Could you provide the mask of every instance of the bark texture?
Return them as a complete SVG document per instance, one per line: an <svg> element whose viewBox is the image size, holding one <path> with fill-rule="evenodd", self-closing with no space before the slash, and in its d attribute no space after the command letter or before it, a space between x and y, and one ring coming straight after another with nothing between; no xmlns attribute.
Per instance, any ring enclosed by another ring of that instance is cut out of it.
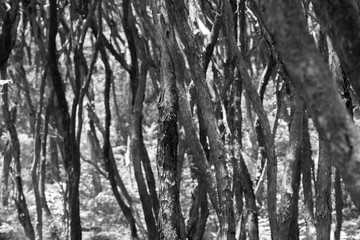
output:
<svg viewBox="0 0 360 240"><path fill-rule="evenodd" d="M346 73L347 74L354 89L358 100L360 99L360 60L360 17L358 14L356 9L351 0L312 0L314 10L322 25L325 29L331 40L334 48L337 53Z"/></svg>
<svg viewBox="0 0 360 240"><path fill-rule="evenodd" d="M56 0L50 0L50 13L49 28L48 51L48 61L50 74L57 98L61 114L62 126L64 130L64 138L63 142L64 150L64 164L68 179L69 189L69 201L70 223L70 236L71 240L81 240L82 233L81 232L81 227L79 203L79 191L80 169L80 159L75 136L75 126L71 123L75 123L71 118L69 112L68 105L65 94L65 87L60 74L58 67L56 43L56 38L58 26L57 17L57 4Z"/></svg>
<svg viewBox="0 0 360 240"><path fill-rule="evenodd" d="M180 226L181 212L179 198L179 192L177 180L177 155L178 135L177 128L178 96L176 82L178 77L176 73L176 54L172 54L172 49L176 48L176 42L172 19L169 18L169 14L166 7L166 1L161 0L155 2L157 14L154 19L157 24L157 36L160 41L159 46L161 55L160 62L160 80L162 85L158 104L159 116L159 126L157 152L157 165L159 177L159 199L160 203L159 222L159 235L160 239L181 239Z"/></svg>
<svg viewBox="0 0 360 240"><path fill-rule="evenodd" d="M196 28L192 29L187 22L187 15L186 8L183 1L166 1L166 5L179 33L181 40L185 47L184 51L187 57L189 63L191 75L193 79L197 96L201 96L198 100L198 105L202 112L205 122L206 129L210 147L210 162L215 165L217 187L220 211L218 215L220 224L220 230L218 236L219 239L235 239L235 229L233 203L231 189L231 181L226 164L226 154L225 149L221 141L221 137L219 132L209 91L206 81L203 66L204 59L202 55L206 54L202 51L202 44L195 33L198 31Z"/></svg>
<svg viewBox="0 0 360 240"><path fill-rule="evenodd" d="M297 229L292 229L292 222L297 222L297 211L299 183L300 178L298 178L300 171L299 165L300 161L301 147L302 141L303 111L303 103L299 96L293 91L292 93L291 108L290 136L289 144L287 149L285 167L284 173L282 181L282 190L279 211L279 223L281 234L280 232L281 239L287 240L288 239L294 239L289 236L299 230Z"/></svg>
<svg viewBox="0 0 360 240"><path fill-rule="evenodd" d="M333 160L333 164L338 168L342 175L347 189L356 206L360 208L360 136L345 107L337 91L337 86L330 76L329 70L326 64L318 53L315 45L308 33L303 16L295 2L284 0L280 2L270 1L266 3L267 21L268 25L272 32L280 54L287 67L295 87L299 94L304 100L321 138L325 141Z"/></svg>

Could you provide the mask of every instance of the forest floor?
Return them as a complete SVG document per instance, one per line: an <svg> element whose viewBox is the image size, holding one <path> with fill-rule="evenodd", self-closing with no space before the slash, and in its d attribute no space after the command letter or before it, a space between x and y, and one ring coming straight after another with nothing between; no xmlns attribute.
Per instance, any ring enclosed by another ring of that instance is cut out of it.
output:
<svg viewBox="0 0 360 240"><path fill-rule="evenodd" d="M360 240L360 217L357 219L345 220L342 224L342 229L340 239L343 240ZM260 240L271 240L269 222L267 218L261 218L263 219L259 219L259 230ZM305 240L316 239L315 235L311 237L307 235L307 230L305 221L301 220L300 222L299 220L300 236L300 240ZM332 237L330 240L334 239L333 238L333 231L335 227L333 224L332 229Z"/></svg>

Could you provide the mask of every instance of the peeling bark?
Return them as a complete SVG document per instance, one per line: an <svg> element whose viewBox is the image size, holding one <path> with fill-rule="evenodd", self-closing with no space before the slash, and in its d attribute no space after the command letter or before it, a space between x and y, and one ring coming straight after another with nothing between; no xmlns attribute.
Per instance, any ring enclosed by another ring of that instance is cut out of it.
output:
<svg viewBox="0 0 360 240"><path fill-rule="evenodd" d="M173 29L173 23L165 6L165 1L156 1L156 9L157 15L153 17L156 23L156 34L160 42L158 46L161 54L160 63L160 80L162 85L158 104L159 118L159 126L157 152L157 165L159 177L159 198L160 202L159 223L159 235L160 239L181 239L180 226L180 219L181 212L179 198L179 192L177 180L177 155L178 135L177 128L178 96L176 84L176 80L180 77L176 73L176 59L177 55L173 54L171 48L177 45L175 38L175 33Z"/></svg>

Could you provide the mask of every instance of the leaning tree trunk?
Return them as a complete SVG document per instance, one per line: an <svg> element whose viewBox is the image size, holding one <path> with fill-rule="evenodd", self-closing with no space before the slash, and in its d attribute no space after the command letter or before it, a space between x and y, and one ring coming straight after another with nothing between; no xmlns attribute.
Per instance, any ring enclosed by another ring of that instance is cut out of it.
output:
<svg viewBox="0 0 360 240"><path fill-rule="evenodd" d="M292 79L293 84L300 95L304 100L321 138L327 146L332 157L333 163L339 170L343 178L346 187L350 194L352 199L357 207L360 208L360 135L356 127L346 109L339 95L335 81L331 79L328 67L321 57L318 53L315 45L308 32L305 20L295 1L286 1L284 0L280 2L276 1L266 1L267 20L280 54Z"/></svg>
<svg viewBox="0 0 360 240"><path fill-rule="evenodd" d="M165 4L173 21L175 21L181 40L184 45L184 51L189 62L190 70L194 83L196 92L199 97L197 103L202 112L206 125L207 134L210 147L210 162L214 163L219 203L219 217L220 229L218 235L219 239L235 239L234 211L231 187L231 181L226 163L226 154L224 146L221 141L221 137L219 132L209 91L206 81L206 77L204 73L204 69L202 63L206 60L202 57L206 53L202 51L203 47L199 40L193 33L199 30L197 28L191 29L188 23L188 18L185 5L183 1L165 1Z"/></svg>
<svg viewBox="0 0 360 240"><path fill-rule="evenodd" d="M352 0L312 0L315 12L320 21L321 25L324 27L332 42L333 46L339 57L341 63L355 91L358 101L360 100L360 84L359 80L360 76L360 69L358 64L360 57L360 40L359 36L360 28L360 16L358 15L356 7L353 5Z"/></svg>

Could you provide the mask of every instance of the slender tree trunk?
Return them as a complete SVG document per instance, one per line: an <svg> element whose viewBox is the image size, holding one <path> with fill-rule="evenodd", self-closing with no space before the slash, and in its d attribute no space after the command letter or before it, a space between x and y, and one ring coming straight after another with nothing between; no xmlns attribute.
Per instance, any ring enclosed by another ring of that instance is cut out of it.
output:
<svg viewBox="0 0 360 240"><path fill-rule="evenodd" d="M291 111L290 134L289 132L290 137L289 144L287 148L285 167L282 184L282 189L280 205L279 210L279 223L281 234L280 232L281 239L287 240L290 239L290 235L293 230L291 227L294 216L297 223L297 211L299 183L297 182L301 179L297 177L300 170L298 166L299 166L302 139L303 113L304 112L302 100L299 97L295 92L295 90L292 91L291 107Z"/></svg>
<svg viewBox="0 0 360 240"><path fill-rule="evenodd" d="M101 152L96 153L95 144L93 141L94 141L95 136L92 135L92 131L89 129L87 132L87 136L90 143L90 160L94 163L92 164L98 165L98 160L97 160L101 154L99 153ZM97 196L101 191L102 193L102 186L100 177L99 173L95 170L92 170L92 174L94 189L94 196ZM91 119L90 121L92 121ZM93 123L92 124L93 126Z"/></svg>
<svg viewBox="0 0 360 240"><path fill-rule="evenodd" d="M8 83L4 83L2 90L2 99L3 101L2 108L5 125L10 134L12 147L12 151L14 158L15 172L14 170L15 188L15 204L17 208L19 220L25 231L26 236L31 240L35 240L35 234L28 209L24 193L23 192L23 186L21 174L20 151L20 145L17 132L15 125L16 119L16 110L17 112L16 105L10 109L9 104ZM5 79L5 68L0 64L1 75L1 79Z"/></svg>
<svg viewBox="0 0 360 240"><path fill-rule="evenodd" d="M135 178L138 186L140 198L142 205L144 213L145 221L147 226L148 236L149 239L157 239L158 237L155 220L152 209L152 200L148 192L144 177L141 163L142 153L141 142L143 142L142 129L142 108L145 91L147 70L142 71L142 77L139 78L138 87L135 95L135 99L133 108L132 121L132 127L131 142L130 146L131 152L130 156L134 167Z"/></svg>
<svg viewBox="0 0 360 240"><path fill-rule="evenodd" d="M343 202L342 198L343 194L341 184L341 178L340 174L338 170L335 170L335 179L334 183L335 193L335 201L336 221L336 225L334 233L334 240L340 240L341 231L342 225L342 216L343 218L342 210L344 205Z"/></svg>
<svg viewBox="0 0 360 240"><path fill-rule="evenodd" d="M178 85L179 97L179 106L181 110L179 113L179 119L181 123L184 127L186 138L190 151L193 155L193 160L198 172L206 187L211 202L218 216L219 214L219 204L217 195L216 186L215 180L211 173L210 166L207 160L207 156L197 134L195 127L195 123L193 122L191 113L190 109L190 105L187 99L187 95L184 88L183 83Z"/></svg>
<svg viewBox="0 0 360 240"><path fill-rule="evenodd" d="M56 181L60 181L61 180L60 173L60 169L59 167L60 163L59 158L58 145L56 139L56 137L50 136L49 139L49 154L51 170L49 171L51 172L52 180ZM49 123L56 129L58 129L55 118L52 111L50 119L51 119L52 123ZM51 106L54 107L54 105Z"/></svg>
<svg viewBox="0 0 360 240"><path fill-rule="evenodd" d="M246 202L246 208L248 209L248 213L246 221L247 222L247 226L246 226L248 234L249 240L257 240L259 239L258 218L258 209L256 204L256 200L254 190L252 183L251 177L248 171L248 169L242 156L241 154L240 156L239 163L240 163L238 171L240 171L239 174L244 187L244 194Z"/></svg>
<svg viewBox="0 0 360 240"><path fill-rule="evenodd" d="M236 44L236 40L233 33L231 13L228 0L224 0L223 15L223 28L226 36L227 43L232 51L235 55L237 60L236 64L243 80L244 85L258 118L263 130L265 141L265 148L268 160L267 175L267 201L269 216L272 238L275 239L279 239L279 228L277 220L277 200L276 195L277 189L277 162L275 152L274 138L271 132L269 121L262 105L260 97L256 90L248 73L245 62Z"/></svg>
<svg viewBox="0 0 360 240"><path fill-rule="evenodd" d="M36 235L37 233L36 239L43 240L43 234L42 230L43 226L42 209L42 200L40 192L40 180L39 182L40 176L39 167L41 159L41 136L40 134L42 122L41 116L44 103L44 94L46 79L46 72L42 78L40 89L40 97L39 104L36 116L34 147L34 157L31 169L31 175L34 188L34 191L36 207L37 216L36 221Z"/></svg>
<svg viewBox="0 0 360 240"><path fill-rule="evenodd" d="M62 118L62 126L64 130L64 156L65 154L64 163L65 169L68 175L69 193L69 202L70 224L70 236L71 240L81 240L82 233L81 232L81 227L79 203L79 192L80 170L80 158L75 137L75 127L71 124L76 122L71 119L65 94L65 87L63 82L57 65L56 38L58 25L57 20L57 4L56 0L50 0L50 13L49 28L48 51L48 61L50 73L55 90Z"/></svg>
<svg viewBox="0 0 360 240"><path fill-rule="evenodd" d="M304 112L303 116L302 141L301 160L302 182L303 190L304 198L303 196L304 202L304 211L303 215L305 220L307 229L306 234L309 239L315 239L314 213L314 208L312 184L312 166L313 162L311 154L312 153L310 139L308 123L308 116L307 112Z"/></svg>
<svg viewBox="0 0 360 240"><path fill-rule="evenodd" d="M144 146L142 131L142 108L145 94L146 80L148 69L147 58L146 54L147 50L145 48L146 43L139 38L135 24L135 18L132 13L131 5L129 0L125 0L123 3L124 15L123 20L125 34L128 41L131 59L130 82L132 93L132 114L130 155L134 168L135 177L138 187L146 222L148 233L150 239L157 239L156 224L156 220L159 210L159 204L156 191L155 181L145 145ZM142 168L144 168L147 182L146 184L143 174ZM140 63L139 58L143 61Z"/></svg>
<svg viewBox="0 0 360 240"><path fill-rule="evenodd" d="M11 3L6 7L9 7L2 17L2 28L0 38L0 74L2 80L6 80L6 65L9 57L16 43L17 29L19 22L18 16L19 4L20 0L11 1ZM17 150L11 144L12 139L8 139L8 145L5 151L4 157L4 161L3 172L1 182L2 180L2 200L3 206L8 206L9 191L8 188L8 181L10 170L10 165L12 158L12 152ZM5 83L3 91L7 90L8 86ZM7 107L6 111L10 111ZM7 130L9 126L5 126ZM4 118L6 116L4 113ZM7 120L11 120L10 118Z"/></svg>
<svg viewBox="0 0 360 240"><path fill-rule="evenodd" d="M9 198L9 181L10 167L12 159L12 152L11 141L12 140L8 139L9 141L7 144L6 148L3 153L3 167L2 171L1 188L1 194L2 198L1 199L3 208L8 206Z"/></svg>
<svg viewBox="0 0 360 240"><path fill-rule="evenodd" d="M190 207L189 218L187 228L187 239L192 240L202 240L205 230L207 220L209 213L206 190L205 186L201 179L198 180L198 185L194 191L193 196L193 200L191 208Z"/></svg>
<svg viewBox="0 0 360 240"><path fill-rule="evenodd" d="M110 93L112 73L104 47L100 47L100 50L103 62L105 66L106 79L105 86L104 96L105 104L105 110L106 114L105 121L104 137L103 154L106 167L111 187L118 203L124 214L127 219L130 226L131 236L133 240L138 239L136 224L131 208L129 208L123 200L117 188L117 184L115 174L117 171L110 145L110 126L111 122L110 101Z"/></svg>
<svg viewBox="0 0 360 240"><path fill-rule="evenodd" d="M315 216L315 223L317 238L319 240L323 240L330 239L331 225L331 213L332 209L331 200L331 159L328 151L324 141L320 139L319 142L319 154L317 176L317 180L315 186L316 192L315 197L316 201Z"/></svg>
<svg viewBox="0 0 360 240"><path fill-rule="evenodd" d="M166 6L169 11L171 17L175 23L181 39L185 47L185 53L189 62L190 70L194 83L197 96L202 96L198 100L198 104L203 114L206 124L207 135L209 140L210 150L210 162L215 166L218 195L220 210L219 218L220 226L220 230L218 236L219 239L235 239L235 234L234 213L231 189L231 181L226 164L226 156L224 147L221 141L221 136L220 136L208 87L205 80L204 70L202 65L203 59L202 43L200 43L193 32L198 30L194 28L193 31L187 23L187 15L185 6L182 1L178 1L174 2L170 1L166 1Z"/></svg>
<svg viewBox="0 0 360 240"><path fill-rule="evenodd" d="M41 159L39 169L39 180L40 196L42 204L42 208L44 209L47 216L51 215L50 209L47 203L45 192L46 190L45 186L46 180L46 169L47 149L48 127L51 111L49 108L52 106L52 102L54 98L53 90L52 92L49 101L46 107L45 118L44 117L43 130L42 139L41 146L42 144L41 151Z"/></svg>

